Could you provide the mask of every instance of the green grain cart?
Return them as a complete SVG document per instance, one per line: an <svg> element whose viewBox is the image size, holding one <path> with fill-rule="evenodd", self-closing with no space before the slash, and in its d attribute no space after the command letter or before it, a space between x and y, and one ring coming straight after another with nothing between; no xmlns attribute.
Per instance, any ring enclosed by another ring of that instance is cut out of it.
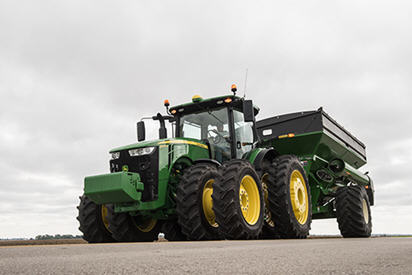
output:
<svg viewBox="0 0 412 275"><path fill-rule="evenodd" d="M168 115L158 114L151 118L160 122L159 140L145 141L145 126L143 121L137 122L138 142L111 150L110 173L86 177L84 183L84 193L80 200L78 220L85 240L91 243L114 242L155 241L161 231L169 241L195 240L297 238L304 238L308 236L312 219L337 218L341 234L345 237L369 237L371 233L371 215L370 206L374 204L374 188L371 178L357 169L366 163L365 145L348 132L321 109L314 111L287 114L256 121L255 117L260 110L250 101L235 95L236 87L231 90L235 94L206 99L194 95L192 102L169 108L169 102L164 102ZM166 123L173 123L172 139L167 137Z"/></svg>

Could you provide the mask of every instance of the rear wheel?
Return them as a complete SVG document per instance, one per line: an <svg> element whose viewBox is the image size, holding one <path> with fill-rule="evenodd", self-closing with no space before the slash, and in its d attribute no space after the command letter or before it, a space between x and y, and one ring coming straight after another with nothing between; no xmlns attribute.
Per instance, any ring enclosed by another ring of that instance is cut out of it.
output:
<svg viewBox="0 0 412 275"><path fill-rule="evenodd" d="M275 222L268 206L269 204L268 198L269 196L268 190L268 186L272 186L274 184L276 173L275 167L271 164L267 164L262 170L261 182L263 191L265 204L264 217L264 223L261 235L261 239L278 239L279 237L275 229Z"/></svg>
<svg viewBox="0 0 412 275"><path fill-rule="evenodd" d="M218 229L219 225L215 222L215 215L213 209L212 193L214 192L215 181L219 175L215 166L211 164L203 163L195 164L185 170L177 189L177 210L178 222L182 229L183 234L190 240L207 240L222 239Z"/></svg>
<svg viewBox="0 0 412 275"><path fill-rule="evenodd" d="M303 168L300 162L296 156L288 155L284 155L276 158L273 164L275 171L275 181L268 186L268 195L269 209L272 215L272 219L276 222L276 226L273 231L282 238L306 238L310 230L312 210L311 205L310 188Z"/></svg>
<svg viewBox="0 0 412 275"><path fill-rule="evenodd" d="M83 238L90 243L98 243L115 242L111 235L111 233L108 228L107 211L107 207L104 205L97 205L85 195L80 197L80 203L77 209L79 210L79 214L77 218L80 224L79 230L83 233Z"/></svg>
<svg viewBox="0 0 412 275"><path fill-rule="evenodd" d="M262 188L259 178L251 164L247 161L243 160L233 160L222 165L220 174L222 175L217 185L215 185L213 195L213 209L216 215L216 220L221 231L227 239L256 239L261 232L264 220L264 200Z"/></svg>
<svg viewBox="0 0 412 275"><path fill-rule="evenodd" d="M121 242L150 242L158 239L159 234L161 225L159 221L155 219L148 217L136 216L132 216L127 213L115 213L113 205L108 208L108 213L109 229L112 233L113 238Z"/></svg>
<svg viewBox="0 0 412 275"><path fill-rule="evenodd" d="M338 222L340 231L343 237L371 237L372 223L369 200L367 193L364 187L360 186L346 186L337 190L336 205L337 222Z"/></svg>

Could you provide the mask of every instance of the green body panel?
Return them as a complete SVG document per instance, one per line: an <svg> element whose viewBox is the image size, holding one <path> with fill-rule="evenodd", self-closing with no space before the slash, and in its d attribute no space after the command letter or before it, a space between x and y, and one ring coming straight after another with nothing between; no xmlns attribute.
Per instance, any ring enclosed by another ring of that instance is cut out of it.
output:
<svg viewBox="0 0 412 275"><path fill-rule="evenodd" d="M253 149L248 153L244 157L244 159L248 160L249 162L253 164L255 162L256 158L260 152L261 152L265 149L267 148L255 148Z"/></svg>
<svg viewBox="0 0 412 275"><path fill-rule="evenodd" d="M338 158L341 159L355 168L359 168L366 163L359 154L352 150L350 150L340 141L332 137L327 132L313 132L299 135L297 135L291 138L287 138L275 139L267 141L264 144L275 147L280 154L293 154L302 157L306 156L311 158L316 155L328 161Z"/></svg>
<svg viewBox="0 0 412 275"><path fill-rule="evenodd" d="M114 173L86 177L84 184L84 194L86 195L96 203L99 204L112 203L137 201L141 199L143 187L143 183L140 181L140 177L138 173L118 172Z"/></svg>
<svg viewBox="0 0 412 275"><path fill-rule="evenodd" d="M185 163L185 166L190 166L196 159L210 159L209 152L207 145L196 139L182 138L170 138L133 144L113 149L109 152L114 152L144 147L159 146L158 196L157 200L144 202L141 199L144 183L140 182L140 177L138 173L132 173L122 172L93 176L85 178L85 194L91 198L96 204L113 203L117 212L130 212L131 214L148 215L154 216L158 218L164 218L174 213L174 208L170 207L171 203L168 192L170 183L173 181L172 169L179 163Z"/></svg>

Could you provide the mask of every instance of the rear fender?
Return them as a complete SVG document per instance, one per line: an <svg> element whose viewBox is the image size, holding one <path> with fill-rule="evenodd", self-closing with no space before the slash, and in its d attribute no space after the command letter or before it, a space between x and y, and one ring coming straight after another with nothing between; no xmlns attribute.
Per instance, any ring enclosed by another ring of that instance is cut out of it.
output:
<svg viewBox="0 0 412 275"><path fill-rule="evenodd" d="M273 161L279 154L275 149L271 148L255 148L255 149L250 152L250 153L246 155L245 159L246 159L254 165L256 171L260 174L264 168L272 163Z"/></svg>

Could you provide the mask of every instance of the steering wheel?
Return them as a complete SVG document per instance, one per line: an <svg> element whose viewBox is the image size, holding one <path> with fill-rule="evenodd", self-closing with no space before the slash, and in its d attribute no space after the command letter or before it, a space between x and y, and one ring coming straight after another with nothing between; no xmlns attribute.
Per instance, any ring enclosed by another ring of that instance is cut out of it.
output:
<svg viewBox="0 0 412 275"><path fill-rule="evenodd" d="M208 134L207 132L208 138L209 138L214 142L212 143L216 144L220 143L223 138L224 141L225 137L224 136L219 133L219 132L214 129L208 130ZM215 135L217 136L212 136L212 134L211 133L217 134Z"/></svg>

